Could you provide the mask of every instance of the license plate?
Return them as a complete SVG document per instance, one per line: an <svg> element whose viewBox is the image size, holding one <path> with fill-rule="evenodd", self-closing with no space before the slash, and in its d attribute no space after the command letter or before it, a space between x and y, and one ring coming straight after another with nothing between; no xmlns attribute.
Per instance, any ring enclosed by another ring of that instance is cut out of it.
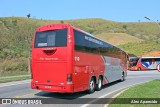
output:
<svg viewBox="0 0 160 107"><path fill-rule="evenodd" d="M51 88L51 86L45 86L45 88Z"/></svg>

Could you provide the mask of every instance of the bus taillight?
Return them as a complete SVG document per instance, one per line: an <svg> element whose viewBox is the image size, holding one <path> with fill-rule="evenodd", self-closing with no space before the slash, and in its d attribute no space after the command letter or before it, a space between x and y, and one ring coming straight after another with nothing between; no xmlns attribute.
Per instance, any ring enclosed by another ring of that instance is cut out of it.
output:
<svg viewBox="0 0 160 107"><path fill-rule="evenodd" d="M72 74L67 74L67 84L72 84Z"/></svg>

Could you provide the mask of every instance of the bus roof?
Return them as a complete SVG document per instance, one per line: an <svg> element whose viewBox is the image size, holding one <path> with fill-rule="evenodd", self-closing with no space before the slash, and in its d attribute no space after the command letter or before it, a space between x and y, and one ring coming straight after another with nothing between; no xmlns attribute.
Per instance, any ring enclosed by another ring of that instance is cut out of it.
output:
<svg viewBox="0 0 160 107"><path fill-rule="evenodd" d="M41 32L48 30L59 29L66 28L72 25L66 24L48 24L46 25L41 26L36 29L36 32L40 32L43 31Z"/></svg>
<svg viewBox="0 0 160 107"><path fill-rule="evenodd" d="M160 57L140 57L144 59L149 59L147 58L151 59L156 58L160 58Z"/></svg>

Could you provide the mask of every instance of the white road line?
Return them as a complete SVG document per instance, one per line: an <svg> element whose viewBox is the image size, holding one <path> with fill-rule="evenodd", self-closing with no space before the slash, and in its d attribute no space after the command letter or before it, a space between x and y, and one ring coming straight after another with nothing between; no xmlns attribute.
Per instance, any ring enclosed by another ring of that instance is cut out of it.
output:
<svg viewBox="0 0 160 107"><path fill-rule="evenodd" d="M156 76L131 76L126 78L143 78L156 77L160 77L159 75L154 75Z"/></svg>
<svg viewBox="0 0 160 107"><path fill-rule="evenodd" d="M114 93L123 89L131 87L135 85L137 85L143 83L149 82L151 80L149 80L145 82L142 82L134 84L124 87L121 88L113 91L104 95L101 96L96 99L89 102L87 103L89 104L85 104L80 107L86 107L90 105L92 103L99 100L98 98L105 98L105 97Z"/></svg>
<svg viewBox="0 0 160 107"><path fill-rule="evenodd" d="M129 88L126 88L118 93L111 98L115 98L121 94L125 91L129 89L131 87L127 87ZM110 102L113 102L111 101L109 102L107 103L109 104L105 104L104 107L108 107Z"/></svg>
<svg viewBox="0 0 160 107"><path fill-rule="evenodd" d="M3 84L5 85L0 84L1 85L0 88L3 87L5 87L10 86L23 84L30 83L30 81L24 81L26 82L21 82L8 84Z"/></svg>

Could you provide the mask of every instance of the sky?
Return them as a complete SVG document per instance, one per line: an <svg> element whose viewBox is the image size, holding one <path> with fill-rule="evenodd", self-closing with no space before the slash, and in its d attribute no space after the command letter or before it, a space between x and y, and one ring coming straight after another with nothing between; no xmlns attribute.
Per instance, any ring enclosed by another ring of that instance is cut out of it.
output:
<svg viewBox="0 0 160 107"><path fill-rule="evenodd" d="M160 0L1 0L0 3L0 17L9 17L13 16L18 17L25 17L30 13L32 18L42 19L51 20L67 20L74 19L95 18L100 18L108 20L110 20L118 22L136 22L140 21L144 22L145 21L150 21L144 18L145 16L149 17L153 21L160 21Z"/></svg>

